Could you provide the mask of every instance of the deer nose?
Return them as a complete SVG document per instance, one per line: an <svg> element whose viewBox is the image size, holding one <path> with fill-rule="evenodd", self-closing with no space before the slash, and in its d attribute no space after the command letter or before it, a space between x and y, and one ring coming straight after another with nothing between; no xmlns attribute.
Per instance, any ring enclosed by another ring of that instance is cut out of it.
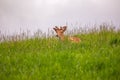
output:
<svg viewBox="0 0 120 80"><path fill-rule="evenodd" d="M58 37L58 35L55 36Z"/></svg>

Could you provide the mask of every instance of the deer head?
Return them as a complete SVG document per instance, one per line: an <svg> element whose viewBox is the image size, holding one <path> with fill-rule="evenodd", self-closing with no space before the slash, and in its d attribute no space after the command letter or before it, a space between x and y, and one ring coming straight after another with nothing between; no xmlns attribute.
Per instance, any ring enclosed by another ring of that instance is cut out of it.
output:
<svg viewBox="0 0 120 80"><path fill-rule="evenodd" d="M65 26L58 28L56 25L55 28L53 28L57 34L56 36L60 38L62 40L64 40L64 32L66 31L67 27L68 26Z"/></svg>

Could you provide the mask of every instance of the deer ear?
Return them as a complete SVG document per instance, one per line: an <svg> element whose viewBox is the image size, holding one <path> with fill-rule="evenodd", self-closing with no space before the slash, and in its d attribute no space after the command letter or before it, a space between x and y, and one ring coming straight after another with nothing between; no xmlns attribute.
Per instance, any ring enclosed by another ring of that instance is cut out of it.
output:
<svg viewBox="0 0 120 80"><path fill-rule="evenodd" d="M52 28L55 30L56 32L56 28Z"/></svg>
<svg viewBox="0 0 120 80"><path fill-rule="evenodd" d="M56 26L55 27L56 29L60 29Z"/></svg>
<svg viewBox="0 0 120 80"><path fill-rule="evenodd" d="M56 31L58 29L59 29L56 25L53 29Z"/></svg>
<svg viewBox="0 0 120 80"><path fill-rule="evenodd" d="M64 32L67 28L67 26L63 26L63 27Z"/></svg>
<svg viewBox="0 0 120 80"><path fill-rule="evenodd" d="M67 28L67 26L63 26L63 28Z"/></svg>

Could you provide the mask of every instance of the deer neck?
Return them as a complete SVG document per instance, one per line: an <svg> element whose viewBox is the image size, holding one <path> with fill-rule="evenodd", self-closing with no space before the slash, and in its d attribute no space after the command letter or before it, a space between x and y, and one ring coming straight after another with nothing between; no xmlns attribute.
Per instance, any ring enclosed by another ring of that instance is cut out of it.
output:
<svg viewBox="0 0 120 80"><path fill-rule="evenodd" d="M63 34L58 37L63 41L64 39L64 35Z"/></svg>

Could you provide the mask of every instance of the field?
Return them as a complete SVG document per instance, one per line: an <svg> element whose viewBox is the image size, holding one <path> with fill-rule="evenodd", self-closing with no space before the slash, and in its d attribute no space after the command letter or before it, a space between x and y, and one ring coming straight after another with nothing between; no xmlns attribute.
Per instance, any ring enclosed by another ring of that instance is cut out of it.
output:
<svg viewBox="0 0 120 80"><path fill-rule="evenodd" d="M37 37L24 40L13 41L9 41L1 42L0 45L0 80L120 80L120 30L114 30L114 28L109 28L109 29L105 26L103 24L103 26L98 29L100 30L93 29L87 33L81 33L73 36L76 36L82 39L80 43L73 43L69 41L61 41L59 40L55 37L43 37L41 38Z"/></svg>

